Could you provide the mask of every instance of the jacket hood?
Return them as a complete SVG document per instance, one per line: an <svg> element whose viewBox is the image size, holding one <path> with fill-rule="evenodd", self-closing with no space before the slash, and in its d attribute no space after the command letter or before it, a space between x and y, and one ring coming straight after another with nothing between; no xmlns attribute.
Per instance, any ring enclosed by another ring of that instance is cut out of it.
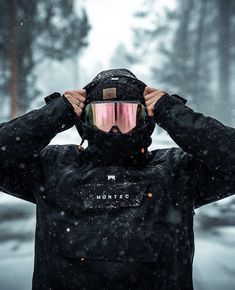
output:
<svg viewBox="0 0 235 290"><path fill-rule="evenodd" d="M83 113L79 119L77 119L75 125L82 139L88 141L89 151L92 151L96 157L104 163L123 163L132 161L137 162L145 157L147 149L152 142L151 135L155 127L155 123L154 119L148 116L147 117L145 124L140 127L134 129L127 134L117 133L107 133L90 126L84 122L84 110ZM113 99L120 101L132 100L133 101L138 101L145 105L145 101L143 97L143 94L146 84L136 78L134 74L128 70L124 69L115 69L101 72L88 84L84 88L87 93L87 98L85 104L86 105L94 101L108 100Z"/></svg>

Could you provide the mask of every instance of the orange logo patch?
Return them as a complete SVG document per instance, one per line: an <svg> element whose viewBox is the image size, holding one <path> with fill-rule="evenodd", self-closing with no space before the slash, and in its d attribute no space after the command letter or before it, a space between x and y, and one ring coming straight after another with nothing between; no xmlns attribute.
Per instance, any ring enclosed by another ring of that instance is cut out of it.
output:
<svg viewBox="0 0 235 290"><path fill-rule="evenodd" d="M106 88L108 89L103 89L103 97L104 101L106 99L112 99L117 98L117 89L115 88Z"/></svg>

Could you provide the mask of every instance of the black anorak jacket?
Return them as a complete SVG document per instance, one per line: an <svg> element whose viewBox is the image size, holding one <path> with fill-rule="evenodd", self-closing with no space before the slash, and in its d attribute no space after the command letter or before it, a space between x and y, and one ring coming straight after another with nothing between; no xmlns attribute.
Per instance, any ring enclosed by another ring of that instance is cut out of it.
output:
<svg viewBox="0 0 235 290"><path fill-rule="evenodd" d="M8 122L0 124L0 190L17 197L36 204L35 260L33 279L33 290L114 289L149 289L180 290L193 289L192 280L192 266L194 251L193 219L195 208L231 195L235 193L235 130L222 124L214 119L195 112L186 105L182 98L165 94L155 105L154 117L158 125L166 130L180 148L159 149L145 153L145 158L139 163L112 164L112 154L108 163L97 157L89 147L83 151L79 150L77 145L48 145L55 135L73 126L75 115L64 96L55 95L47 105Z"/></svg>

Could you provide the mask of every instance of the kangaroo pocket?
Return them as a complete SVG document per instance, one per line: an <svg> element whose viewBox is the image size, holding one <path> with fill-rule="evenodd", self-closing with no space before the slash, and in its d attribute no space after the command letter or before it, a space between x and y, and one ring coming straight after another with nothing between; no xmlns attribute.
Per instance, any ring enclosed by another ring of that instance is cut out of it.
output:
<svg viewBox="0 0 235 290"><path fill-rule="evenodd" d="M109 183L104 183L86 184L82 185L79 191L79 196L81 197L83 204L83 208L88 209L94 209L98 208L102 209L109 208L134 207L138 207L141 203L145 194L146 194L148 184L144 182L125 182L121 183L111 182Z"/></svg>
<svg viewBox="0 0 235 290"><path fill-rule="evenodd" d="M123 239L118 232L105 235L98 232L77 232L76 234L68 236L62 245L62 254L67 266L63 270L60 276L61 283L67 287L69 285L70 289L156 289L160 290L167 289L167 276L170 272L169 265L173 264L169 260L171 254L165 244L168 244L167 239L167 235L160 231L152 232L143 231L131 233Z"/></svg>
<svg viewBox="0 0 235 290"><path fill-rule="evenodd" d="M99 232L75 232L66 237L61 245L61 263L54 262L53 273L56 284L63 288L56 289L88 289L92 290L101 289L156 289L160 290L173 288L167 288L168 279L168 275L172 273L171 265L173 264L171 260L172 253L169 249L169 245L168 235L164 230L160 231L147 231L131 232L123 238L120 233L116 232L106 234Z"/></svg>
<svg viewBox="0 0 235 290"><path fill-rule="evenodd" d="M67 236L62 246L63 255L71 258L101 260L105 260L125 262L156 262L158 258L167 235L160 231L155 232L143 231L126 234L124 238L118 231L116 232L107 234L100 232L79 232L73 235Z"/></svg>

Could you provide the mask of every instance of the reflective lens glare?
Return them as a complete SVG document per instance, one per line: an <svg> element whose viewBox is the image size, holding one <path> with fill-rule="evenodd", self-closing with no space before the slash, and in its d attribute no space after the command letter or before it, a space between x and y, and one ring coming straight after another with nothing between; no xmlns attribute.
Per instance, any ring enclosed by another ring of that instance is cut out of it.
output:
<svg viewBox="0 0 235 290"><path fill-rule="evenodd" d="M143 104L136 102L94 102L89 104L85 108L85 119L87 123L94 126L103 131L108 132L112 129L113 130L119 129L121 133L127 133L135 127L144 123L146 116L146 112L145 107Z"/></svg>

